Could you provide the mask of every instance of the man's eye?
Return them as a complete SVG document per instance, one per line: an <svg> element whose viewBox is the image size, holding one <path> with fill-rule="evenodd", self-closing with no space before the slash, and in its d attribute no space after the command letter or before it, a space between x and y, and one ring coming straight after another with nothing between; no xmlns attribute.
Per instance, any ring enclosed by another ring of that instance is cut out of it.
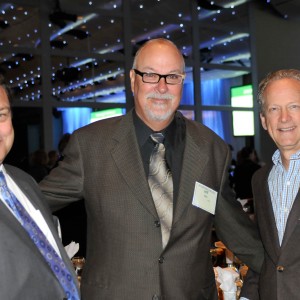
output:
<svg viewBox="0 0 300 300"><path fill-rule="evenodd" d="M156 77L156 74L152 73L145 73L144 76L148 78L151 78Z"/></svg>
<svg viewBox="0 0 300 300"><path fill-rule="evenodd" d="M269 107L267 110L268 113L273 114L277 114L280 110L280 108L278 107Z"/></svg>
<svg viewBox="0 0 300 300"><path fill-rule="evenodd" d="M299 110L300 108L300 106L298 105L292 105L288 108L291 110Z"/></svg>
<svg viewBox="0 0 300 300"><path fill-rule="evenodd" d="M8 116L8 114L4 113L0 113L0 120L3 120L7 118Z"/></svg>
<svg viewBox="0 0 300 300"><path fill-rule="evenodd" d="M172 74L168 75L169 80L170 79L174 79L175 80L179 78L180 76L176 74Z"/></svg>

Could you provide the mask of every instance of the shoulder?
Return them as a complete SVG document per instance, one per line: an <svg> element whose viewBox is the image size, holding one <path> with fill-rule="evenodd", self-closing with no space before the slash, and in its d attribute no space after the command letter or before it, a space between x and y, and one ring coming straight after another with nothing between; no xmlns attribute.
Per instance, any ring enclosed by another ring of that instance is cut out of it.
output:
<svg viewBox="0 0 300 300"><path fill-rule="evenodd" d="M8 175L12 178L14 182L20 186L24 186L29 187L29 186L33 189L37 189L38 187L38 185L34 178L29 174L21 169L11 165L5 164L4 165L5 169Z"/></svg>
<svg viewBox="0 0 300 300"><path fill-rule="evenodd" d="M133 125L131 114L126 114L126 115L110 118L98 121L95 122L80 128L75 131L73 135L79 136L81 137L88 136L86 137L95 136L112 136L112 134L116 131L120 129L124 130L125 129L131 128Z"/></svg>
<svg viewBox="0 0 300 300"><path fill-rule="evenodd" d="M258 184L262 180L268 177L269 174L273 166L273 164L269 163L261 167L255 172L253 176L253 180L258 182Z"/></svg>
<svg viewBox="0 0 300 300"><path fill-rule="evenodd" d="M187 131L187 135L190 135L196 143L206 144L210 145L214 145L218 147L218 148L229 150L229 148L225 141L213 131L211 129L199 122L191 120L185 118L186 125Z"/></svg>
<svg viewBox="0 0 300 300"><path fill-rule="evenodd" d="M102 151L112 149L118 141L122 141L132 134L134 127L131 113L128 114L99 121L93 123L75 130L71 135L70 139L64 153L67 157L67 154L76 157L80 152L82 156L83 155L89 155L92 151L94 155L98 155Z"/></svg>
<svg viewBox="0 0 300 300"><path fill-rule="evenodd" d="M10 176L15 177L19 177L31 179L32 177L27 173L21 169L14 166L8 164L4 164L5 169Z"/></svg>
<svg viewBox="0 0 300 300"><path fill-rule="evenodd" d="M94 122L88 125L82 127L75 131L80 131L93 130L97 129L100 127L105 127L114 126L120 122L125 116L116 116L118 117L114 117L101 120Z"/></svg>

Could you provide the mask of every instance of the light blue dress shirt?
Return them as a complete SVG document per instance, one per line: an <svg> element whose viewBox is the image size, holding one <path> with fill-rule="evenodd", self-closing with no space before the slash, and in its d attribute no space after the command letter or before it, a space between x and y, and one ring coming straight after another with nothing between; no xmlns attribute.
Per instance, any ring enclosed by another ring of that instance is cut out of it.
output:
<svg viewBox="0 0 300 300"><path fill-rule="evenodd" d="M290 162L288 170L285 169L282 162L279 150L276 150L272 158L274 165L269 175L268 179L268 183L274 215L278 232L279 243L281 246L283 238L288 217L296 196L299 190L300 184L300 178L299 174L300 168L300 151L294 154L290 158Z"/></svg>

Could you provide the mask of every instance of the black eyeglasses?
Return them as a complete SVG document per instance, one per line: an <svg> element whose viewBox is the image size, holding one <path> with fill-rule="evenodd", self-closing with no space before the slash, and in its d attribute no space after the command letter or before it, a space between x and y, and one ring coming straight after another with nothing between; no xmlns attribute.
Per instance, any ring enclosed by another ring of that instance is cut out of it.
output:
<svg viewBox="0 0 300 300"><path fill-rule="evenodd" d="M134 69L133 69L138 76L139 74L142 78L142 81L145 83L155 84L159 82L161 78L164 78L166 83L167 84L174 85L181 84L183 81L185 77L185 75L181 74L169 74L163 75L155 73L143 72L138 71L140 70Z"/></svg>

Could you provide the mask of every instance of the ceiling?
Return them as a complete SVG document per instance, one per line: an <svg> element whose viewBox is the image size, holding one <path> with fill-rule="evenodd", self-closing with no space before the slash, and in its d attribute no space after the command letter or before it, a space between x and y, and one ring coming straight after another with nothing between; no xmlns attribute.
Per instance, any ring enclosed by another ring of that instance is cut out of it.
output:
<svg viewBox="0 0 300 300"><path fill-rule="evenodd" d="M4 74L19 100L39 102L45 92L57 102L125 102L125 72L135 52L142 43L150 38L163 36L172 40L178 45L186 59L187 71L187 81L192 80L192 72L196 59L201 69L201 80L207 80L239 76L251 72L250 36L248 13L248 2L255 2L270 13L285 19L300 17L300 0L217 0L213 1L203 0L178 1L170 0L126 0L126 6L122 7L122 0L111 1L107 0L48 0L40 1L36 0L4 1L0 0L0 73Z"/></svg>

